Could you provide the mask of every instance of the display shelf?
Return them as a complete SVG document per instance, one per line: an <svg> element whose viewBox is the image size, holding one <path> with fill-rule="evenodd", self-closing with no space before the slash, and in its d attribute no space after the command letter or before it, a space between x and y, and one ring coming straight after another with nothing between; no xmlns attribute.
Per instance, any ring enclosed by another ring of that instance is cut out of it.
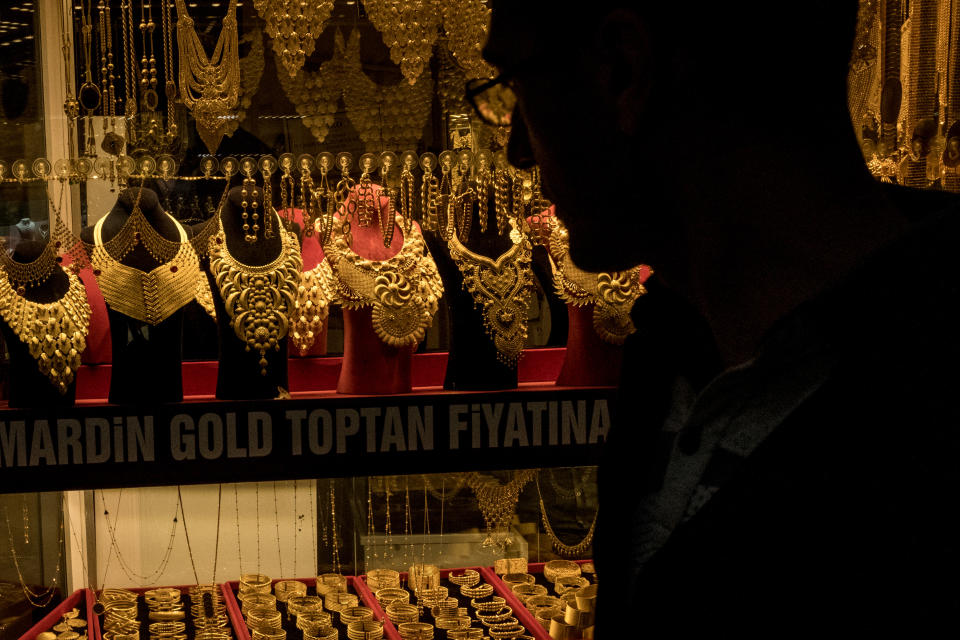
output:
<svg viewBox="0 0 960 640"><path fill-rule="evenodd" d="M189 599L189 591L194 585L178 585L163 587L159 586L127 588L125 590L138 594L138 616L142 624L140 637L145 638L150 637L147 632L148 618L139 614L146 613L146 604L141 600L144 593L151 590L161 588L170 588L179 590L183 596ZM92 619L90 640L103 640L103 631L99 616L93 614L91 601L91 613ZM237 637L237 619L231 614L229 604L224 596L224 603L227 609L227 614L235 637ZM189 614L189 604L184 608L187 612L186 618L188 635L192 637L193 626ZM217 584L217 589L225 596L223 585Z"/></svg>
<svg viewBox="0 0 960 640"><path fill-rule="evenodd" d="M21 636L19 640L34 640L40 633L51 631L53 626L59 622L63 614L74 608L80 608L84 613L87 624L87 636L93 640L99 640L99 634L93 609L95 598L91 590L83 587L74 592L54 609Z"/></svg>
<svg viewBox="0 0 960 640"><path fill-rule="evenodd" d="M224 595L228 602L228 611L232 610L237 617L235 624L236 640L251 640L251 635L242 615L240 603L237 597L239 590L239 581L229 581L223 584ZM376 620L384 620L384 614L382 610L372 607L367 597L363 595L362 581L359 577L351 576L347 576L348 592L357 596L361 604L372 609ZM286 615L285 603L278 602L277 606L283 615L283 619L286 623L283 628L287 631L288 638L302 636L295 626L295 621ZM284 580L295 580L306 584L308 589L307 595L317 595L316 588L316 577L311 578L277 578L271 580L271 593L273 585ZM333 626L338 629L340 638L346 638L346 626L340 622L338 614L333 612Z"/></svg>

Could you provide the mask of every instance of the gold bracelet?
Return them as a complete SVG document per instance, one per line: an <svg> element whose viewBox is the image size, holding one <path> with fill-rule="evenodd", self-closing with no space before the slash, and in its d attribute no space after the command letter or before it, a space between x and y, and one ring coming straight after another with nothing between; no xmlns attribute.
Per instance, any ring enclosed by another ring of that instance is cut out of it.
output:
<svg viewBox="0 0 960 640"><path fill-rule="evenodd" d="M400 586L400 575L398 571L387 569L373 569L367 572L365 580L369 588L373 591L383 588Z"/></svg>
<svg viewBox="0 0 960 640"><path fill-rule="evenodd" d="M542 585L526 583L528 584L518 584L513 586L513 592L523 603L528 598L535 596L547 595L548 591L546 587Z"/></svg>
<svg viewBox="0 0 960 640"><path fill-rule="evenodd" d="M323 600L318 596L310 596L305 595L301 596L292 596L287 601L287 612L291 615L298 616L306 612L319 611L323 611Z"/></svg>
<svg viewBox="0 0 960 640"><path fill-rule="evenodd" d="M244 594L240 594L241 606L241 610L245 611L249 609L260 608L276 608L277 598L271 594L251 591Z"/></svg>
<svg viewBox="0 0 960 640"><path fill-rule="evenodd" d="M267 632L262 632L255 629L252 633L252 640L286 640L286 631L279 629Z"/></svg>
<svg viewBox="0 0 960 640"><path fill-rule="evenodd" d="M566 560L551 560L544 564L543 571L545 579L552 583L563 577L574 576L581 576L581 571L580 566L574 562Z"/></svg>
<svg viewBox="0 0 960 640"><path fill-rule="evenodd" d="M265 592L269 593L270 589L271 580L268 576L261 574L247 574L240 577L240 592L250 591L259 592Z"/></svg>
<svg viewBox="0 0 960 640"><path fill-rule="evenodd" d="M317 636L324 629L332 626L332 616L329 612L323 611L308 611L297 616L296 627L306 634Z"/></svg>
<svg viewBox="0 0 960 640"><path fill-rule="evenodd" d="M403 588L388 587L376 591L375 596L382 607L396 602L400 602L409 603L410 599L410 593Z"/></svg>
<svg viewBox="0 0 960 640"><path fill-rule="evenodd" d="M495 572L499 575L514 573L528 573L528 562L526 558L520 557L515 558L502 558L496 560L494 566Z"/></svg>
<svg viewBox="0 0 960 640"><path fill-rule="evenodd" d="M597 585L591 585L584 587L574 593L577 608L586 611L594 611L596 607L597 592L598 588Z"/></svg>
<svg viewBox="0 0 960 640"><path fill-rule="evenodd" d="M489 633L490 637L496 640L511 640L517 638L526 631L525 628L517 623L510 623L506 624L502 624L494 625L489 628Z"/></svg>
<svg viewBox="0 0 960 640"><path fill-rule="evenodd" d="M447 630L447 636L448 640L479 640L483 638L483 630L476 627L465 628L467 629Z"/></svg>
<svg viewBox="0 0 960 640"><path fill-rule="evenodd" d="M575 636L576 630L573 626L566 623L564 617L559 615L553 617L550 623L549 634L552 639L557 640L568 640Z"/></svg>
<svg viewBox="0 0 960 640"><path fill-rule="evenodd" d="M494 591L492 585L486 583L482 583L474 587L461 587L461 594L464 596L469 598L480 599L488 597L492 595Z"/></svg>
<svg viewBox="0 0 960 640"><path fill-rule="evenodd" d="M513 573L504 575L501 579L507 584L512 586L518 584L526 584L535 582L535 578L533 575L526 573Z"/></svg>
<svg viewBox="0 0 960 640"><path fill-rule="evenodd" d="M512 608L508 606L504 606L492 613L477 613L476 616L485 626L490 626L494 624L506 622L512 616L513 612Z"/></svg>
<svg viewBox="0 0 960 640"><path fill-rule="evenodd" d="M478 571L471 569L464 569L462 574L456 575L451 571L448 577L449 581L460 586L472 587L476 585L480 582L480 575Z"/></svg>
<svg viewBox="0 0 960 640"><path fill-rule="evenodd" d="M466 628L471 626L471 622L470 618L465 616L461 617L445 617L436 618L434 622L434 626L439 629L449 630L450 629L459 629Z"/></svg>
<svg viewBox="0 0 960 640"><path fill-rule="evenodd" d="M583 587L589 586L589 581L581 576L566 576L558 579L554 584L554 590L559 596L569 591L577 590Z"/></svg>
<svg viewBox="0 0 960 640"><path fill-rule="evenodd" d="M564 622L579 629L592 626L594 622L594 613L591 611L582 611L574 607L567 606L565 610L564 615Z"/></svg>
<svg viewBox="0 0 960 640"><path fill-rule="evenodd" d="M307 594L307 585L302 582L294 580L281 580L274 584L274 594L279 602L286 602L290 598L296 596L302 596Z"/></svg>
<svg viewBox="0 0 960 640"><path fill-rule="evenodd" d="M340 609L340 621L345 624L356 622L373 620L374 614L372 609L364 606L351 606Z"/></svg>
<svg viewBox="0 0 960 640"><path fill-rule="evenodd" d="M398 624L397 629L402 640L432 640L434 633L434 626L428 623L418 622L406 622Z"/></svg>
<svg viewBox="0 0 960 640"><path fill-rule="evenodd" d="M470 600L470 604L477 612L493 612L498 610L503 607L506 603L505 599L500 596L493 596L490 600L479 602L477 598L473 598Z"/></svg>
<svg viewBox="0 0 960 640"><path fill-rule="evenodd" d="M558 616L563 616L563 609L559 607L546 607L537 610L534 615L534 616L537 621L545 630L549 631L552 619Z"/></svg>
<svg viewBox="0 0 960 640"><path fill-rule="evenodd" d="M524 603L527 608L533 612L534 609L547 608L561 608L561 610L565 603L559 597L548 595L530 596Z"/></svg>
<svg viewBox="0 0 960 640"><path fill-rule="evenodd" d="M310 634L304 633L304 640L339 640L339 631L334 627L331 626L318 630L316 634Z"/></svg>
<svg viewBox="0 0 960 640"><path fill-rule="evenodd" d="M383 636L383 622L374 620L353 622L347 625L347 636L352 640L380 640Z"/></svg>
<svg viewBox="0 0 960 640"><path fill-rule="evenodd" d="M417 606L401 601L394 601L389 604L385 610L386 615L393 623L398 624L408 622L415 622L419 621L420 611Z"/></svg>
<svg viewBox="0 0 960 640"><path fill-rule="evenodd" d="M176 634L185 632L186 626L184 622L157 622L149 624L148 629L151 635L170 634Z"/></svg>
<svg viewBox="0 0 960 640"><path fill-rule="evenodd" d="M324 606L329 611L334 611L338 612L345 608L357 606L359 601L356 595L343 592L334 592L324 598Z"/></svg>
<svg viewBox="0 0 960 640"><path fill-rule="evenodd" d="M184 620L186 613L182 610L177 610L175 611L152 611L148 613L148 619L154 621L171 621Z"/></svg>

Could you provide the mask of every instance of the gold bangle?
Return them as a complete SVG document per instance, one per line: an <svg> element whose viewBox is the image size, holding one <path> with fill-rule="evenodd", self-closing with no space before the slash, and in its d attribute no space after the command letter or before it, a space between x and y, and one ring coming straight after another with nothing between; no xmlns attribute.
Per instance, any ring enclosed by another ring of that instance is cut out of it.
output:
<svg viewBox="0 0 960 640"><path fill-rule="evenodd" d="M381 588L392 587L400 587L400 575L398 571L387 569L373 569L367 572L365 579L368 586L373 592Z"/></svg>
<svg viewBox="0 0 960 640"><path fill-rule="evenodd" d="M559 596L569 591L577 590L583 587L589 586L589 580L580 576L569 576L558 578L554 585L554 590Z"/></svg>
<svg viewBox="0 0 960 640"><path fill-rule="evenodd" d="M382 607L396 602L400 602L409 603L410 599L410 593L403 588L388 587L376 591L375 596Z"/></svg>
<svg viewBox="0 0 960 640"><path fill-rule="evenodd" d="M432 640L434 633L434 626L428 623L418 622L405 622L397 625L397 630L402 640Z"/></svg>
<svg viewBox="0 0 960 640"><path fill-rule="evenodd" d="M496 640L511 640L517 638L526 631L524 627L516 623L514 624L509 624L493 625L488 629L490 637Z"/></svg>
<svg viewBox="0 0 960 640"><path fill-rule="evenodd" d="M449 630L450 629L459 629L466 628L471 626L471 621L469 617L463 616L451 617L443 616L445 617L436 618L434 622L434 626L439 629Z"/></svg>
<svg viewBox="0 0 960 640"><path fill-rule="evenodd" d="M516 558L506 558L496 559L494 566L495 572L499 575L514 573L528 573L528 562L526 558L522 557L518 557Z"/></svg>
<svg viewBox="0 0 960 640"><path fill-rule="evenodd" d="M168 634L175 634L185 632L186 626L184 622L157 622L149 624L148 629L151 635Z"/></svg>
<svg viewBox="0 0 960 640"><path fill-rule="evenodd" d="M596 605L597 593L598 589L597 585L591 585L584 587L574 593L577 608L586 611L595 611Z"/></svg>
<svg viewBox="0 0 960 640"><path fill-rule="evenodd" d="M186 613L182 610L177 610L175 611L150 611L148 614L148 619L155 621L171 621L184 620Z"/></svg>
<svg viewBox="0 0 960 640"><path fill-rule="evenodd" d="M575 635L575 628L571 625L567 624L563 616L557 615L552 618L550 623L549 634L552 639L557 640L568 640Z"/></svg>
<svg viewBox="0 0 960 640"><path fill-rule="evenodd" d="M307 585L302 582L294 580L281 580L274 584L274 594L279 602L285 602L292 597L306 595L307 591Z"/></svg>
<svg viewBox="0 0 960 640"><path fill-rule="evenodd" d="M466 597L476 599L480 599L488 597L492 595L494 591L492 585L486 583L482 583L473 587L461 587L461 594Z"/></svg>
<svg viewBox="0 0 960 640"><path fill-rule="evenodd" d="M264 592L268 593L270 590L271 579L267 576L262 574L247 574L240 577L240 593L248 591L259 592Z"/></svg>
<svg viewBox="0 0 960 640"><path fill-rule="evenodd" d="M464 569L462 574L456 575L451 571L448 577L449 581L462 587L463 586L471 587L477 585L480 581L480 575L478 571L471 569Z"/></svg>
<svg viewBox="0 0 960 640"><path fill-rule="evenodd" d="M286 631L280 629L269 632L263 632L256 630L253 631L252 636L252 640L286 640Z"/></svg>
<svg viewBox="0 0 960 640"><path fill-rule="evenodd" d="M352 640L380 640L383 636L383 622L374 620L353 622L347 625L347 636Z"/></svg>
<svg viewBox="0 0 960 640"><path fill-rule="evenodd" d="M507 584L512 586L518 584L527 584L535 582L535 577L528 573L514 573L504 575L501 579Z"/></svg>
<svg viewBox="0 0 960 640"><path fill-rule="evenodd" d="M483 630L476 627L465 628L467 629L447 630L447 636L448 640L479 640L483 638Z"/></svg>
<svg viewBox="0 0 960 640"><path fill-rule="evenodd" d="M374 614L372 609L364 606L351 606L340 609L340 621L345 624L349 624L355 622L373 620Z"/></svg>
<svg viewBox="0 0 960 640"><path fill-rule="evenodd" d="M537 584L518 584L513 586L513 592L523 603L528 598L535 596L547 595L548 591L545 586Z"/></svg>
<svg viewBox="0 0 960 640"><path fill-rule="evenodd" d="M295 626L306 634L315 635L319 635L322 630L332 626L332 617L330 613L325 611L311 611L300 614L297 618Z"/></svg>
<svg viewBox="0 0 960 640"><path fill-rule="evenodd" d="M493 596L490 600L480 602L477 598L473 598L470 600L470 604L477 612L493 612L498 610L503 607L506 603L505 599L500 596Z"/></svg>
<svg viewBox="0 0 960 640"><path fill-rule="evenodd" d="M537 621L545 630L549 631L552 619L555 617L563 615L563 609L559 607L552 607L548 608L541 608L533 615Z"/></svg>
<svg viewBox="0 0 960 640"><path fill-rule="evenodd" d="M395 601L388 605L385 610L386 615L393 623L397 624L409 622L419 622L420 611L417 606L401 601Z"/></svg>
<svg viewBox="0 0 960 640"><path fill-rule="evenodd" d="M580 566L574 562L566 560L551 560L544 564L543 571L545 579L554 584L559 578L571 576L581 576L581 571Z"/></svg>
<svg viewBox="0 0 960 640"><path fill-rule="evenodd" d="M241 611L258 608L276 608L277 599L274 595L260 592L249 592L246 594L241 594Z"/></svg>
<svg viewBox="0 0 960 640"><path fill-rule="evenodd" d="M564 613L564 622L579 629L592 626L594 621L594 613L591 611L582 611L574 607L567 606Z"/></svg>
<svg viewBox="0 0 960 640"><path fill-rule="evenodd" d="M535 609L546 608L562 608L564 604L563 600L557 596L545 595L537 595L533 596L530 596L524 603L526 607L532 611Z"/></svg>
<svg viewBox="0 0 960 640"><path fill-rule="evenodd" d="M491 613L477 613L476 616L486 626L490 626L491 624L502 623L512 616L513 611L511 607L504 605L499 609Z"/></svg>
<svg viewBox="0 0 960 640"><path fill-rule="evenodd" d="M323 611L323 600L318 596L305 596L292 596L287 601L287 610L289 614L297 616L310 611Z"/></svg>
<svg viewBox="0 0 960 640"><path fill-rule="evenodd" d="M343 592L334 592L324 598L324 606L329 611L340 611L345 608L357 606L359 601L356 595Z"/></svg>

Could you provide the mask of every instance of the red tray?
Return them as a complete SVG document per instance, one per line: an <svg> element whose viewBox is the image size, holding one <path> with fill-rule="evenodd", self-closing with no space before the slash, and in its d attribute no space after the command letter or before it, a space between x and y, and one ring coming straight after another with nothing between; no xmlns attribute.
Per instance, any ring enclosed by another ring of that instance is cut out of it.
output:
<svg viewBox="0 0 960 640"><path fill-rule="evenodd" d="M82 607L86 613L87 629L88 638L100 638L95 633L97 626L95 622L97 617L93 613L94 596L89 589L84 588L76 591L67 598L59 605L21 636L19 640L33 640L39 633L50 630L60 619L64 613L76 607Z"/></svg>

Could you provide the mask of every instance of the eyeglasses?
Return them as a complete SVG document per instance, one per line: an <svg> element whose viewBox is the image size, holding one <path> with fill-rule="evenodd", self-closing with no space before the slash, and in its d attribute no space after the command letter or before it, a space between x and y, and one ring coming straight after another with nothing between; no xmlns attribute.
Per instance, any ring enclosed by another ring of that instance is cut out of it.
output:
<svg viewBox="0 0 960 640"><path fill-rule="evenodd" d="M517 101L517 97L512 87L512 73L506 72L492 79L476 79L466 82L466 97L478 116L487 124L498 127L507 127L512 125L512 117Z"/></svg>

